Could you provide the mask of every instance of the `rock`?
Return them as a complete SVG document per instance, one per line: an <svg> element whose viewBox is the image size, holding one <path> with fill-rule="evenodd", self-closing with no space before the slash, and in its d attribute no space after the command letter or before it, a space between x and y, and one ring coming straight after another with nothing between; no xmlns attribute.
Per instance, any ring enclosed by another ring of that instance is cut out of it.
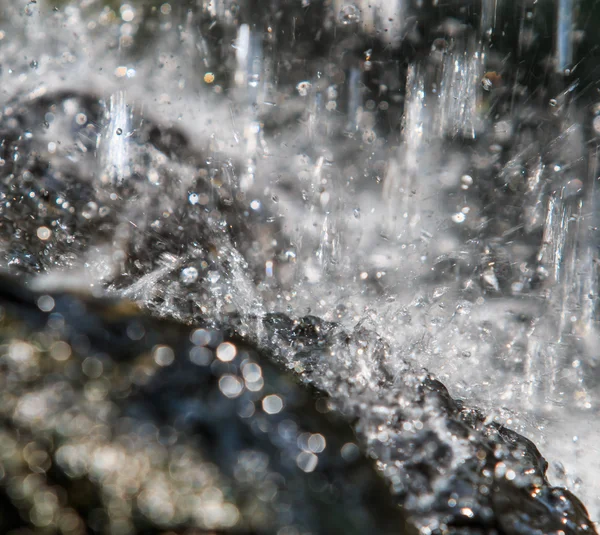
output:
<svg viewBox="0 0 600 535"><path fill-rule="evenodd" d="M388 481L396 502L403 507L410 521L423 533L508 533L513 534L548 533L561 530L567 533L589 533L595 530L581 502L565 489L551 487L545 477L548 464L530 440L488 418L478 410L469 408L452 398L442 383L426 374L414 374L407 365L403 374L391 378L385 371L386 361L400 358L375 335L363 330L346 335L333 325L308 318L295 321L279 316L266 318L267 346L304 377L307 383L321 387L327 386L332 395L333 406L355 422L355 430L365 451ZM379 356L369 362L366 371L357 348L367 348L367 339L371 346L363 353ZM379 384L377 389L359 388L361 379L366 385ZM328 378L334 377L339 388L328 385ZM345 360L331 356L345 354Z"/></svg>
<svg viewBox="0 0 600 535"><path fill-rule="evenodd" d="M198 302L204 302L204 316L209 310L212 316L246 306L256 298L252 273L264 269L264 258L274 246L269 239L277 229L264 212L249 211L234 180L237 167L228 159L205 159L201 150L193 149L182 130L158 125L149 118L133 111L125 101L107 102L92 95L64 91L29 100L13 102L11 119L0 122L0 158L5 164L0 167L0 178L3 184L0 229L2 266L12 274L64 274L58 286L108 288L129 298L144 302L164 315L187 320L200 312ZM118 136L112 131L110 115L128 116L129 129ZM127 160L115 176L114 164L105 164L103 154L114 158L116 151ZM186 269L196 269L192 300L189 286L180 275ZM50 135L43 120L49 113L53 116ZM61 139L60 143L48 143L48 139ZM169 308L169 300L179 301Z"/></svg>
<svg viewBox="0 0 600 535"><path fill-rule="evenodd" d="M75 294L34 294L13 280L3 278L0 283L0 330L3 346L0 362L0 530L7 535L30 533L192 533L188 530L246 533L411 533L402 510L395 506L382 478L361 452L350 426L334 411L329 410L326 396L299 385L293 376L273 365L263 351L217 329L199 325L192 329L175 323L151 319L126 302L99 300Z"/></svg>
<svg viewBox="0 0 600 535"><path fill-rule="evenodd" d="M238 325L197 324L194 328L145 316L132 304L69 293L34 293L15 280L3 277L0 282L1 333L4 350L0 359L0 498L3 506L2 533L16 534L18 528L61 533L187 533L186 529L276 533L282 529L323 533L548 533L559 528L566 534L595 532L583 505L566 490L550 487L545 479L546 463L532 442L452 400L443 384L426 376L379 377L385 388L353 398L340 395L348 378L342 370L330 369L339 379L340 390L328 397L320 388L320 375L332 366L328 353L345 350L352 355L353 345L367 333L343 334L335 324L326 324L314 317L295 321L282 315L265 318L266 335L261 343L237 334ZM304 385L275 362L284 350L294 353ZM380 359L390 358L382 344ZM358 371L350 366L345 371L351 375Z"/></svg>

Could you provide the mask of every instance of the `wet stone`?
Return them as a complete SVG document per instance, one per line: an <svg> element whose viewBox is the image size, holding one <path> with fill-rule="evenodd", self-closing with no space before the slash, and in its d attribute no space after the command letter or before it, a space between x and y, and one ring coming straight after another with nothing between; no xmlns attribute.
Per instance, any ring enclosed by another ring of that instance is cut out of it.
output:
<svg viewBox="0 0 600 535"><path fill-rule="evenodd" d="M160 322L141 314L133 305L66 294L53 294L53 313L39 306L40 298L9 278L0 280L1 335L3 347L15 347L13 360L23 364L11 365L6 354L0 357L2 472L0 494L2 533L15 533L18 527L35 529L41 521L32 509L33 504L44 509L44 524L55 530L69 518L69 533L108 533L124 522L136 533L183 532L187 529L272 533L285 529L325 533L411 533L403 512L395 506L384 481L366 457L348 454L350 446L358 444L349 424L338 413L319 413L315 405L321 395L298 384L292 375L271 364L264 351L222 331L222 342L215 348L201 347L221 360L194 358L198 331L167 321ZM51 318L62 318L59 327Z"/></svg>
<svg viewBox="0 0 600 535"><path fill-rule="evenodd" d="M545 478L547 464L531 441L486 419L483 414L452 399L441 382L408 372L403 377L390 378L381 370L385 355L373 368L386 388L355 400L335 394L328 402L319 385L331 362L320 358L298 378L273 363L285 348L301 362L310 353L325 354L342 346L349 350L368 334L362 331L345 335L333 324L326 325L311 317L296 322L282 315L266 319L267 338L239 337L234 322L216 329L203 324L194 329L148 317L131 304L66 293L38 295L12 279L0 279L1 337L9 352L0 359L2 468L0 499L3 507L2 528L7 533L19 526L38 526L39 519L30 507L42 500L48 526L56 526L69 514L74 532L104 532L118 522L125 522L136 532L181 531L185 528L272 532L285 527L323 533L413 533L436 526L445 533L516 533L549 532L559 527L566 533L594 532L581 503L567 490L551 487ZM13 487L17 481L31 481L37 476L37 485ZM207 359L197 356L198 348L207 353Z"/></svg>

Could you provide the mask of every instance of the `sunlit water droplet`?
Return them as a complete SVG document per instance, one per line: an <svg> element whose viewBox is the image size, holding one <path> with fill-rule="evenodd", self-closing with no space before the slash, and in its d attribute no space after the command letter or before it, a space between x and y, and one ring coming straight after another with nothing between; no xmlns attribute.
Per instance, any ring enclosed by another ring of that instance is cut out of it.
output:
<svg viewBox="0 0 600 535"><path fill-rule="evenodd" d="M37 229L37 236L40 240L44 241L48 240L51 236L52 232L51 231L48 227L42 226Z"/></svg>
<svg viewBox="0 0 600 535"><path fill-rule="evenodd" d="M81 213L84 218L89 220L92 219L98 215L98 206L95 202L91 201L86 204Z"/></svg>
<svg viewBox="0 0 600 535"><path fill-rule="evenodd" d="M307 96L312 86L312 84L308 81L301 81L296 87L297 90L300 96L304 97Z"/></svg>
<svg viewBox="0 0 600 535"><path fill-rule="evenodd" d="M229 398L235 398L239 396L242 392L244 387L243 383L239 377L232 375L223 375L219 380L219 388L224 395Z"/></svg>
<svg viewBox="0 0 600 535"><path fill-rule="evenodd" d="M237 354L237 350L236 346L229 342L225 342L220 344L217 348L216 353L217 358L223 362L231 362L235 358Z"/></svg>
<svg viewBox="0 0 600 535"><path fill-rule="evenodd" d="M180 278L181 282L185 284L192 284L196 282L198 278L199 274L197 268L192 266L186 268L182 270Z"/></svg>
<svg viewBox="0 0 600 535"><path fill-rule="evenodd" d="M207 278L210 283L217 283L220 279L220 273L217 271L212 270L208 272Z"/></svg>
<svg viewBox="0 0 600 535"><path fill-rule="evenodd" d="M175 356L174 352L169 346L161 345L154 348L153 355L154 360L158 365L163 367L168 366L174 362Z"/></svg>
<svg viewBox="0 0 600 535"><path fill-rule="evenodd" d="M360 10L357 6L353 4L349 4L342 7L338 14L338 19L341 24L345 25L356 24L360 22L361 18L361 14Z"/></svg>
<svg viewBox="0 0 600 535"><path fill-rule="evenodd" d="M265 397L262 401L262 405L264 412L271 415L279 413L283 408L283 400L277 395L273 394Z"/></svg>

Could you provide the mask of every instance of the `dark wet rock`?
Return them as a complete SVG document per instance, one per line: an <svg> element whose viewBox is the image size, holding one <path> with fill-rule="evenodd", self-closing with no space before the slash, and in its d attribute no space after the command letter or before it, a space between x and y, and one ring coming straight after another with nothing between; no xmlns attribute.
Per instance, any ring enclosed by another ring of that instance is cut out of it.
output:
<svg viewBox="0 0 600 535"><path fill-rule="evenodd" d="M133 305L62 294L33 294L11 280L1 279L0 290L2 353L0 357L0 527L2 534L31 533L15 529L27 527L37 533L192 533L188 530L253 533L411 533L401 510L395 507L384 482L359 451L353 431L338 413L328 410L326 397L297 384L293 377L273 366L263 352L217 329L191 328L142 316Z"/></svg>
<svg viewBox="0 0 600 535"><path fill-rule="evenodd" d="M366 332L342 336L338 327L310 317L296 322L282 315L267 317L268 337L278 336L277 345L246 342L234 334L235 325L219 329L207 325L191 328L143 316L133 305L65 293L35 294L11 279L2 278L0 288L2 355L0 359L0 410L2 533L15 533L18 527L28 526L37 533L136 533L185 532L192 529L276 534L282 528L314 533L434 533L547 534L559 529L567 534L595 532L581 503L567 491L549 486L544 476L547 465L532 442L454 401L440 382L425 376L384 377L388 388L355 399L321 394L319 375L332 365L325 356L341 344L349 351ZM287 347L302 365L310 353L316 359L300 373L308 387L272 363L274 348ZM338 369L340 388L347 379Z"/></svg>
<svg viewBox="0 0 600 535"><path fill-rule="evenodd" d="M239 162L208 147L208 140L201 140L194 146L180 128L158 124L128 103L123 92L106 99L66 90L49 95L21 97L8 105L0 122L0 250L3 271L17 275L69 273L70 286L98 286L147 304L150 309L171 311L168 315L182 320L206 315L208 307L212 316L237 310L256 299L254 282L264 277L264 257L273 257L275 263L286 239L273 239L278 231L277 223L263 210L253 210L239 187ZM123 123L122 133L114 136L116 125ZM44 123L50 114L53 123Z"/></svg>
<svg viewBox="0 0 600 535"><path fill-rule="evenodd" d="M339 387L332 389L332 405L355 422L355 430L365 451L388 481L396 501L403 506L410 521L425 533L489 533L524 534L559 532L570 533L592 533L594 529L580 501L565 489L551 487L545 477L548 464L531 441L451 397L444 385L426 374L413 374L407 366L405 374L391 378L385 371L385 361L396 357L386 344L364 329L347 335L332 326L308 317L294 322L279 316L266 318L268 347L303 376L305 381L318 387L335 377ZM376 355L369 364L369 369L361 368L359 359L353 358L358 348L364 348L364 354ZM370 374L368 383L375 381L381 388L371 391L360 389L360 374ZM342 351L349 354L345 366L340 366L341 359L332 359L331 354ZM348 395L347 383L353 384L360 396ZM312 334L311 339L297 336L308 328Z"/></svg>

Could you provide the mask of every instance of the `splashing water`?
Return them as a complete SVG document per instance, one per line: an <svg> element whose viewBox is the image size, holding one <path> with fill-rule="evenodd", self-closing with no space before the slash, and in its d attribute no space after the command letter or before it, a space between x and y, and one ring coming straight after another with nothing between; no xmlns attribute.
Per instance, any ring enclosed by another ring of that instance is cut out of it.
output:
<svg viewBox="0 0 600 535"><path fill-rule="evenodd" d="M546 3L483 1L479 7L421 6L422 2L299 2L295 6L249 9L232 2L58 2L16 2L0 7L1 121L1 268L17 273L36 274L39 287L76 286L135 299L155 314L193 323L200 315L215 319L238 315L245 329L265 337L256 319L273 312L317 316L364 335L364 345L351 354L333 350L331 370L350 367L356 372L344 397L379 389L374 368L376 334L394 350L384 366L392 377L424 368L443 380L454 396L482 406L499 421L535 440L550 462L550 479L577 492L596 521L600 519L599 435L592 424L599 412L597 296L598 108L595 61L597 7L582 2L578 12L569 0ZM320 386L333 393L338 379L324 375Z"/></svg>

